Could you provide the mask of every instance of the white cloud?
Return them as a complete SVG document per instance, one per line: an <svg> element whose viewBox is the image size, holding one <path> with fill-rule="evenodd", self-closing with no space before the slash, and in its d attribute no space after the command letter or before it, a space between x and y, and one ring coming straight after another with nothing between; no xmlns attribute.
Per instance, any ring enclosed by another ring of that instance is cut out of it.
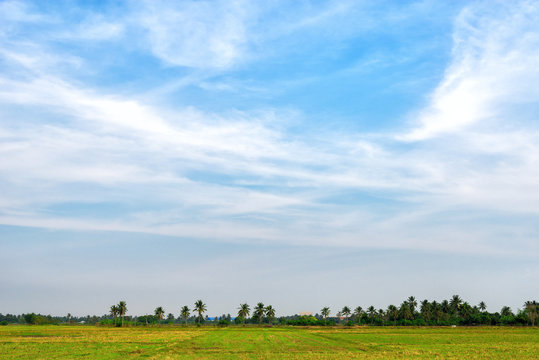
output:
<svg viewBox="0 0 539 360"><path fill-rule="evenodd" d="M453 59L446 72L445 77L433 94L430 105L419 114L419 126L401 138L409 141L429 139L444 134L458 132L476 124L484 129L506 122L508 114L503 114L503 110L507 105L537 101L539 93L535 85L539 80L539 72L536 65L539 61L539 33L537 27L539 20L539 6L531 1L518 3L498 3L492 4L480 3L464 9L457 18L455 25Z"/></svg>
<svg viewBox="0 0 539 360"><path fill-rule="evenodd" d="M159 1L148 1L143 3L138 15L134 20L134 24L142 26L147 31L149 44L153 53L167 64L197 68L227 68L241 61L247 39L246 21L248 20L248 15L249 4L241 1L220 1L216 2L202 1L186 1L173 5Z"/></svg>
<svg viewBox="0 0 539 360"><path fill-rule="evenodd" d="M273 127L276 117L301 117L288 111L229 111L226 115L207 112L194 108L163 109L148 101L84 85L54 70L63 64L61 56L46 56L44 48L23 44L0 53L16 72L0 74L0 101L4 106L0 130L2 224L69 229L130 231L230 241L261 241L332 246L428 249L453 252L508 252L507 245L492 242L502 234L518 234L523 254L538 250L531 240L538 229L525 220L520 231L511 225L471 224L459 214L467 213L482 219L504 215L510 220L520 215L537 216L539 199L539 137L534 113L526 115L515 110L513 106L537 102L537 29L532 21L538 10L529 3L513 9L508 19L500 19L496 14L478 15L484 8L471 8L461 13L456 25L454 57L443 81L433 94L431 103L422 113L419 126L402 136L404 143L384 134L370 135L335 133L293 135L282 122ZM203 3L184 3L162 20L164 28L149 29L155 54L176 65L196 67L229 67L241 60L244 31L240 3L220 5L215 9ZM48 209L63 203L98 204L107 202L120 203L127 207L105 221L86 216L71 218ZM208 16L222 10L220 6L233 8L213 23ZM157 20L158 7L149 11L148 27ZM219 32L220 21L231 21L234 25ZM196 14L185 23L180 22L189 14ZM220 41L228 50L218 50Z"/></svg>

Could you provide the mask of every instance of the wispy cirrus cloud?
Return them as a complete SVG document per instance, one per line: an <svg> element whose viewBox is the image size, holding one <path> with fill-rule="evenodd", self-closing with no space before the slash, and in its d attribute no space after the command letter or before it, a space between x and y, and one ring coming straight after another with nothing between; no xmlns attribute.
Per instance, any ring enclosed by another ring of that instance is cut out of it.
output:
<svg viewBox="0 0 539 360"><path fill-rule="evenodd" d="M515 106L537 102L533 87L537 74L534 60L537 56L535 6L523 2L508 18L486 12L480 3L463 9L455 24L455 46L448 70L412 129L364 133L315 128L297 133L292 128L309 123L302 112L273 107L248 110L206 111L194 106L165 107L136 93L120 95L104 87L85 85L72 73L60 69L66 58L55 54L44 44L10 41L10 47L1 54L13 72L0 75L0 100L4 106L1 130L2 144L3 224L58 228L132 231L197 238L343 246L434 249L442 251L504 252L507 246L491 241L503 226L505 234L515 228L510 224L493 227L492 220L504 214L506 219L537 215L537 131L533 112L515 112ZM170 17L156 24L161 8L152 2L138 15L144 17L153 54L176 66L224 69L239 64L249 38L245 8L239 3L222 4L211 9L209 3L187 3L169 10ZM105 221L82 209L89 204L102 204L106 207L113 203L122 205ZM528 235L521 235L524 252L537 248L530 240L538 231L528 219L522 221ZM513 113L521 120L518 128L500 130L491 124L501 125ZM316 23L344 14L340 10L311 16ZM225 12L215 20L209 20L207 11ZM474 223L464 221L463 211L478 220ZM220 34L221 21L232 23ZM197 24L180 22L184 17ZM215 35L215 41L200 42ZM219 50L220 42L228 51ZM85 66L86 58L76 66ZM61 209L69 203L69 211Z"/></svg>

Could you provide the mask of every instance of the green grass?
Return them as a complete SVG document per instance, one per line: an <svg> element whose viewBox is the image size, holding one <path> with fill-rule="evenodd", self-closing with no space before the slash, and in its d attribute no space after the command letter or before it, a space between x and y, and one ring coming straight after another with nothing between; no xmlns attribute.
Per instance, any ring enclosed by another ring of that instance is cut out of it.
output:
<svg viewBox="0 0 539 360"><path fill-rule="evenodd" d="M483 327L434 328L388 327L322 328L277 327L271 328L236 327L224 328L202 327L164 327L111 328L84 326L2 326L0 330L0 359L123 359L128 358L163 359L409 359L417 358L432 359L539 359L539 328Z"/></svg>

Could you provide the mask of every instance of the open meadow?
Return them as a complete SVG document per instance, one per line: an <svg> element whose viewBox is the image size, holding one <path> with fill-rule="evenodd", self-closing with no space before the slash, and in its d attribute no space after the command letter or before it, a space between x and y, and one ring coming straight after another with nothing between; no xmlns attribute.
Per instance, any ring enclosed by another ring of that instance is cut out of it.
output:
<svg viewBox="0 0 539 360"><path fill-rule="evenodd" d="M187 328L176 326L120 328L85 326L2 326L0 330L0 359L65 359L69 358L108 359L142 358L153 359L348 359L352 358L371 359L449 358L456 359L539 359L539 328L521 327L469 327L445 328L375 327L332 328L318 327L307 328L293 327L237 327L219 328L215 327Z"/></svg>

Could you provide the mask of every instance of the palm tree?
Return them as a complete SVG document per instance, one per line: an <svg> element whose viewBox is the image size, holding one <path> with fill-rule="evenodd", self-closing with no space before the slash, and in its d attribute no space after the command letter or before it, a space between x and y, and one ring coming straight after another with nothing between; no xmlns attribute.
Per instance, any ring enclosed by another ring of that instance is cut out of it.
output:
<svg viewBox="0 0 539 360"><path fill-rule="evenodd" d="M448 301L444 299L441 303L440 305L441 307L441 311L444 313L448 314L450 310L450 305Z"/></svg>
<svg viewBox="0 0 539 360"><path fill-rule="evenodd" d="M245 325L245 320L248 315L249 317L250 309L249 304L245 303L244 304L240 304L240 306L238 309L238 316L242 318L242 323L244 327Z"/></svg>
<svg viewBox="0 0 539 360"><path fill-rule="evenodd" d="M531 322L532 326L534 326L536 318L539 316L539 303L535 301L526 301L524 305L525 310L524 310L528 316Z"/></svg>
<svg viewBox="0 0 539 360"><path fill-rule="evenodd" d="M189 310L188 306L183 306L181 309L181 316L184 320L186 326L187 324L187 320L190 314L190 308Z"/></svg>
<svg viewBox="0 0 539 360"><path fill-rule="evenodd" d="M413 316L418 303L414 296L410 296L407 300L408 304L409 304L410 310Z"/></svg>
<svg viewBox="0 0 539 360"><path fill-rule="evenodd" d="M126 302L121 300L117 306L118 308L118 315L121 316L121 325L123 328L124 321L124 317L127 311Z"/></svg>
<svg viewBox="0 0 539 360"><path fill-rule="evenodd" d="M111 314L113 318L113 322L115 326L116 324L116 317L118 314L118 307L116 305L112 305L110 308L110 314Z"/></svg>
<svg viewBox="0 0 539 360"><path fill-rule="evenodd" d="M363 310L361 306L359 306L354 309L354 316L358 317L357 318L358 324L360 323L362 312L363 314Z"/></svg>
<svg viewBox="0 0 539 360"><path fill-rule="evenodd" d="M163 317L165 312L163 308L161 307L157 307L154 312L155 315L158 319L158 323L159 325Z"/></svg>
<svg viewBox="0 0 539 360"><path fill-rule="evenodd" d="M394 305L389 305L387 311L387 313L390 319L392 319L394 322L394 326L396 326L396 321L398 317L398 310L396 306Z"/></svg>
<svg viewBox="0 0 539 360"><path fill-rule="evenodd" d="M500 314L504 317L509 316L513 316L513 314L510 308L511 307L505 306L503 307L502 308Z"/></svg>
<svg viewBox="0 0 539 360"><path fill-rule="evenodd" d="M253 316L258 319L259 325L261 325L264 314L265 308L264 304L261 302L259 302L254 309Z"/></svg>
<svg viewBox="0 0 539 360"><path fill-rule="evenodd" d="M368 312L371 319L371 322L373 322L376 312L376 309L372 305L367 309L367 313Z"/></svg>
<svg viewBox="0 0 539 360"><path fill-rule="evenodd" d="M411 309L409 303L406 301L404 301L401 305L399 310L401 313L404 319L407 320L412 317Z"/></svg>
<svg viewBox="0 0 539 360"><path fill-rule="evenodd" d="M207 309L206 304L203 303L202 300L197 300L194 305L194 311L198 312L198 323L200 324L202 319L202 315Z"/></svg>
<svg viewBox="0 0 539 360"><path fill-rule="evenodd" d="M425 299L420 304L420 312L422 316L426 319L427 323L429 322L431 313L431 307L429 301Z"/></svg>
<svg viewBox="0 0 539 360"><path fill-rule="evenodd" d="M330 309L329 307L325 307L321 309L321 315L324 317L325 325L327 324L327 317L328 317L330 313Z"/></svg>
<svg viewBox="0 0 539 360"><path fill-rule="evenodd" d="M481 301L478 305L478 308L483 312L485 311L487 307L485 303L486 302Z"/></svg>
<svg viewBox="0 0 539 360"><path fill-rule="evenodd" d="M272 324L272 322L275 317L275 310L271 305L267 305L265 309L265 314L268 319L269 323Z"/></svg>
<svg viewBox="0 0 539 360"><path fill-rule="evenodd" d="M452 311L456 314L458 314L459 307L462 302L462 300L459 295L453 295L449 303L450 306Z"/></svg>
<svg viewBox="0 0 539 360"><path fill-rule="evenodd" d="M346 306L345 305L341 311L342 316L346 317L345 318L345 324L347 321L348 317L351 313L351 311L349 307Z"/></svg>

